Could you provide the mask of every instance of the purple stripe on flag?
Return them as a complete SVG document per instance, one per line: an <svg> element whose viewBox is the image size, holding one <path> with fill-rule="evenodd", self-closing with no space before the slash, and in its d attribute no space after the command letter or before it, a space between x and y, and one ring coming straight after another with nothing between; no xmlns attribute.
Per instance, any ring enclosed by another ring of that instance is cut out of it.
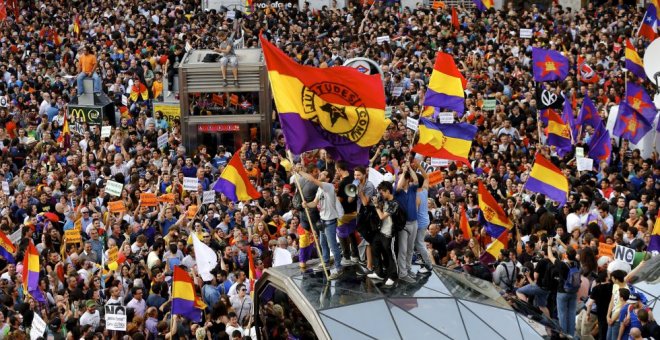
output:
<svg viewBox="0 0 660 340"><path fill-rule="evenodd" d="M628 59L626 59L626 67L627 69L638 77L644 79L646 78L646 74L642 66L639 65L635 63Z"/></svg>
<svg viewBox="0 0 660 340"><path fill-rule="evenodd" d="M568 153L572 150L572 144L570 139L564 138L553 133L549 133L547 140L548 145L556 146L557 152L562 157Z"/></svg>
<svg viewBox="0 0 660 340"><path fill-rule="evenodd" d="M297 154L316 149L324 149L335 159L343 160L347 162L350 168L360 165L365 166L369 163L369 148L360 146L346 137L329 132L311 121L303 119L296 113L279 113L280 120L287 144L293 153Z"/></svg>
<svg viewBox="0 0 660 340"><path fill-rule="evenodd" d="M567 193L535 178L529 177L525 186L528 190L543 194L549 198L557 202L561 205L565 204L567 197Z"/></svg>
<svg viewBox="0 0 660 340"><path fill-rule="evenodd" d="M346 238L347 237L352 233L353 233L356 228L356 216L357 215L353 214L352 218L346 215L342 216L344 217L338 221L337 232L338 237L342 238ZM343 224L341 220L344 218L348 219L348 221L343 222Z"/></svg>
<svg viewBox="0 0 660 340"><path fill-rule="evenodd" d="M202 311L194 307L194 302L189 300L178 298L172 298L172 314L175 314L183 316L189 319L194 322L200 322L201 320Z"/></svg>
<svg viewBox="0 0 660 340"><path fill-rule="evenodd" d="M649 244L647 248L648 251L659 251L660 253L660 235L651 235Z"/></svg>
<svg viewBox="0 0 660 340"><path fill-rule="evenodd" d="M506 228L486 221L484 221L484 226L488 235L494 239L499 238L502 234L504 232L507 230Z"/></svg>
<svg viewBox="0 0 660 340"><path fill-rule="evenodd" d="M424 105L447 109L458 112L460 118L464 112L465 106L465 99L460 97L445 94L436 92L429 88L428 88L425 95Z"/></svg>
<svg viewBox="0 0 660 340"><path fill-rule="evenodd" d="M223 178L219 178L216 183L213 189L218 192L220 192L224 194L229 199L234 202L235 202L239 201L236 195L236 186L231 182Z"/></svg>

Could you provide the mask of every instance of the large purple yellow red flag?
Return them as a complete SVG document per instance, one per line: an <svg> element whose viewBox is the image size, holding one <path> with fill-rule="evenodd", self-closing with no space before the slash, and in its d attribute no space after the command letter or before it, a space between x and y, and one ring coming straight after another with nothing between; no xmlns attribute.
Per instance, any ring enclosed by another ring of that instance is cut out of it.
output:
<svg viewBox="0 0 660 340"><path fill-rule="evenodd" d="M452 56L446 53L438 52L436 58L433 71L430 78L423 105L448 109L459 113L459 117L463 114L465 106L465 96L464 92L467 82L458 69Z"/></svg>
<svg viewBox="0 0 660 340"><path fill-rule="evenodd" d="M569 189L568 180L561 170L539 153L537 153L535 159L530 175L524 187L526 189L538 193L543 194L554 201L560 203L560 206L565 204L567 200Z"/></svg>
<svg viewBox="0 0 660 340"><path fill-rule="evenodd" d="M532 53L533 72L534 80L538 82L557 81L562 81L567 77L569 70L569 60L558 51L539 48L533 48Z"/></svg>
<svg viewBox="0 0 660 340"><path fill-rule="evenodd" d="M23 279L23 291L33 297L37 302L46 303L46 300L39 288L39 275L40 271L39 256L38 252L31 239L29 241L28 248L24 255L23 264L23 271L22 275Z"/></svg>
<svg viewBox="0 0 660 340"><path fill-rule="evenodd" d="M317 68L299 65L262 36L260 36L272 91L285 139L290 150L297 154L316 149L325 149L333 158L346 161L350 167L369 164L369 148L380 141L391 121L385 118L385 96L380 75L367 75L348 67Z"/></svg>
<svg viewBox="0 0 660 340"><path fill-rule="evenodd" d="M625 101L621 101L619 108L618 115L612 132L614 136L630 140L633 144L637 144L652 128L652 124L645 119L642 115L637 112Z"/></svg>
<svg viewBox="0 0 660 340"><path fill-rule="evenodd" d="M481 223L485 226L487 234L493 238L497 238L504 232L511 229L513 225L511 221L500 206L481 181L479 181L478 188L478 201L481 212Z"/></svg>
<svg viewBox="0 0 660 340"><path fill-rule="evenodd" d="M176 265L174 268L172 288L172 314L180 315L189 319L193 322L200 322L202 319L202 311L206 308L206 304L199 298L195 292L193 282L189 274L183 269Z"/></svg>
<svg viewBox="0 0 660 340"><path fill-rule="evenodd" d="M655 40L657 38L658 34L657 35L658 9L652 4L647 5L647 9L637 33L637 36L642 36L651 41Z"/></svg>
<svg viewBox="0 0 660 340"><path fill-rule="evenodd" d="M261 197L261 195L254 187L251 183L240 159L239 153L236 152L231 159L221 174L213 189L218 192L225 194L228 198L234 202L252 200Z"/></svg>
<svg viewBox="0 0 660 340"><path fill-rule="evenodd" d="M420 118L418 127L419 131L419 140L412 149L412 151L428 157L440 158L469 164L468 158L472 143L477 131L477 127L468 123L448 124L443 124L435 123L426 118Z"/></svg>
<svg viewBox="0 0 660 340"><path fill-rule="evenodd" d="M651 123L654 122L657 112L655 108L655 104L642 86L635 83L628 81L626 87L625 100L631 108L642 115L646 120L646 121Z"/></svg>
<svg viewBox="0 0 660 340"><path fill-rule="evenodd" d="M10 263L11 263L15 264L15 260L14 255L16 252L16 247L6 235L6 234L1 231L0 232L0 256L2 256Z"/></svg>
<svg viewBox="0 0 660 340"><path fill-rule="evenodd" d="M572 141L571 130L569 126L563 121L559 115L554 112L549 112L548 121L548 129L547 144L556 147L557 153L562 156L568 153L572 150Z"/></svg>
<svg viewBox="0 0 660 340"><path fill-rule="evenodd" d="M660 252L660 211L658 211L658 214L656 218L653 230L651 234L650 241L647 250L650 252L656 252L654 253Z"/></svg>
<svg viewBox="0 0 660 340"><path fill-rule="evenodd" d="M473 2L478 10L483 11L485 11L493 7L494 5L494 0L473 0Z"/></svg>
<svg viewBox="0 0 660 340"><path fill-rule="evenodd" d="M625 56L625 65L626 69L627 69L638 77L643 79L646 77L643 64L643 61L629 39L626 39Z"/></svg>

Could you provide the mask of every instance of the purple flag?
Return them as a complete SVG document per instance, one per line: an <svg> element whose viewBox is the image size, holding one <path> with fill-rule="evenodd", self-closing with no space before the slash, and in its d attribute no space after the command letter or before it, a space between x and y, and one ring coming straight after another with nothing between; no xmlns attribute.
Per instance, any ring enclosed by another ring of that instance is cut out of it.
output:
<svg viewBox="0 0 660 340"><path fill-rule="evenodd" d="M652 128L652 126L642 115L637 112L626 102L622 101L619 106L618 116L613 129L613 135L622 138L630 140L633 144L637 144Z"/></svg>
<svg viewBox="0 0 660 340"><path fill-rule="evenodd" d="M599 170L601 162L605 162L609 164L611 157L612 146L609 132L605 129L604 125L601 125L601 128L597 129L599 136L595 135L590 142L588 156L594 160L594 164Z"/></svg>
<svg viewBox="0 0 660 340"><path fill-rule="evenodd" d="M561 119L568 124L572 132L572 136L574 140L574 142L577 142L578 134L578 129L576 123L575 118L571 104L571 101L567 100L565 100L564 104Z"/></svg>
<svg viewBox="0 0 660 340"><path fill-rule="evenodd" d="M645 118L647 122L653 122L657 113L655 105L643 87L634 83L629 81L626 89L625 100L629 105L632 109L639 113Z"/></svg>
<svg viewBox="0 0 660 340"><path fill-rule="evenodd" d="M586 95L583 100L581 109L579 114L577 123L580 128L584 126L585 124L594 127L598 127L600 122L602 122L601 118L598 114L598 112L594 104L591 99Z"/></svg>
<svg viewBox="0 0 660 340"><path fill-rule="evenodd" d="M569 60L558 51L539 48L533 48L532 53L532 57L534 80L538 82L557 81L562 81L567 77L569 70Z"/></svg>

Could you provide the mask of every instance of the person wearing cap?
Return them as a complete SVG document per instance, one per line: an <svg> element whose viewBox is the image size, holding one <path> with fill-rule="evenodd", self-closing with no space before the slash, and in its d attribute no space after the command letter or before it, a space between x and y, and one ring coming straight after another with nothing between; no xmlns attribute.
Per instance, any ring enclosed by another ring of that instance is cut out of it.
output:
<svg viewBox="0 0 660 340"><path fill-rule="evenodd" d="M646 308L640 300L638 293L633 292L623 287L620 291L619 295L625 302L620 311L618 320L620 324L618 331L618 339L624 340L629 338L630 332L632 328L642 329L642 325L638 316L639 312L644 309L649 313L649 318L653 318L650 310Z"/></svg>
<svg viewBox="0 0 660 340"><path fill-rule="evenodd" d="M82 315L79 320L80 326L90 325L94 329L98 328L100 324L100 312L96 308L97 306L95 300L88 300L85 304L86 310Z"/></svg>

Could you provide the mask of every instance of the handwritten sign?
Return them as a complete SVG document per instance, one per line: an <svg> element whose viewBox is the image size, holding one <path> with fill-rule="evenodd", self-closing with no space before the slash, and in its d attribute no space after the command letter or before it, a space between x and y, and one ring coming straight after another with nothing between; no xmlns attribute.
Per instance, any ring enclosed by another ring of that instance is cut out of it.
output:
<svg viewBox="0 0 660 340"><path fill-rule="evenodd" d="M101 129L101 138L106 138L110 137L111 133L111 126L102 126Z"/></svg>
<svg viewBox="0 0 660 340"><path fill-rule="evenodd" d="M126 212L126 207L123 201L119 200L119 201L108 202L108 210L112 213L119 213Z"/></svg>
<svg viewBox="0 0 660 340"><path fill-rule="evenodd" d="M30 332L30 338L31 340L35 340L39 338L43 338L47 325L45 321L37 314L39 313L34 313L33 316L32 326Z"/></svg>
<svg viewBox="0 0 660 340"><path fill-rule="evenodd" d="M613 251L615 247L615 244L609 245L605 243L599 243L599 245L598 252L599 256L608 256L612 258L614 257Z"/></svg>
<svg viewBox="0 0 660 340"><path fill-rule="evenodd" d="M146 207L153 207L158 205L158 201L156 195L152 193L141 193L140 196L140 205Z"/></svg>
<svg viewBox="0 0 660 340"><path fill-rule="evenodd" d="M22 237L22 227L23 229L22 225L21 227L13 233L12 234L8 236L9 240L14 244L18 244L20 241Z"/></svg>
<svg viewBox="0 0 660 340"><path fill-rule="evenodd" d="M2 181L2 190L5 195L10 195L10 191L8 182L6 181Z"/></svg>
<svg viewBox="0 0 660 340"><path fill-rule="evenodd" d="M521 38L525 38L529 39L532 38L533 34L533 29L529 29L521 28L519 32L519 37Z"/></svg>
<svg viewBox="0 0 660 340"><path fill-rule="evenodd" d="M183 182L183 189L186 191L197 191L198 187L198 179L194 177L184 177Z"/></svg>
<svg viewBox="0 0 660 340"><path fill-rule="evenodd" d="M109 262L117 262L118 260L118 247L116 246L112 246L108 251L108 258Z"/></svg>
<svg viewBox="0 0 660 340"><path fill-rule="evenodd" d="M75 229L70 229L72 230L65 230L64 235L65 243L68 244L82 243L82 236L80 231Z"/></svg>
<svg viewBox="0 0 660 340"><path fill-rule="evenodd" d="M157 137L157 145L159 149L164 149L167 145L169 137L169 135L167 132Z"/></svg>
<svg viewBox="0 0 660 340"><path fill-rule="evenodd" d="M593 169L593 159L589 158L577 158L577 170L580 171L592 171Z"/></svg>
<svg viewBox="0 0 660 340"><path fill-rule="evenodd" d="M210 204L214 202L216 198L216 194L215 190L210 190L208 191L204 191L203 194L203 199L202 203L205 204Z"/></svg>
<svg viewBox="0 0 660 340"><path fill-rule="evenodd" d="M407 116L406 127L414 131L417 131L418 127L418 120Z"/></svg>
<svg viewBox="0 0 660 340"><path fill-rule="evenodd" d="M584 156L584 148L580 147L576 147L576 151L575 152L576 158L583 158Z"/></svg>
<svg viewBox="0 0 660 340"><path fill-rule="evenodd" d="M482 110L487 111L495 111L497 103L498 102L494 99L484 99L483 102Z"/></svg>
<svg viewBox="0 0 660 340"><path fill-rule="evenodd" d="M378 45L382 45L384 42L388 42L390 41L390 37L388 36L379 36L381 37L377 37L376 41Z"/></svg>
<svg viewBox="0 0 660 340"><path fill-rule="evenodd" d="M431 166L436 167L447 167L449 164L449 160L437 158L431 158Z"/></svg>
<svg viewBox="0 0 660 340"><path fill-rule="evenodd" d="M194 218L197 213L198 207L197 209L197 205L190 205L187 210L186 213L186 217L190 219Z"/></svg>
<svg viewBox="0 0 660 340"><path fill-rule="evenodd" d="M391 93L392 97L398 97L402 95L404 88L402 86L398 86L393 88Z"/></svg>
<svg viewBox="0 0 660 340"><path fill-rule="evenodd" d="M105 317L106 327L108 330L121 331L125 331L127 324L127 319L125 307L120 305L105 305Z"/></svg>
<svg viewBox="0 0 660 340"><path fill-rule="evenodd" d="M117 182L112 180L108 180L105 187L105 190L109 195L118 197L121 196L122 188L123 190L123 184Z"/></svg>
<svg viewBox="0 0 660 340"><path fill-rule="evenodd" d="M454 123L454 114L451 112L442 112L438 113L439 122L442 124L450 124Z"/></svg>
<svg viewBox="0 0 660 340"><path fill-rule="evenodd" d="M429 184L430 186L434 186L442 182L443 180L443 175L441 171L435 171L429 174Z"/></svg>
<svg viewBox="0 0 660 340"><path fill-rule="evenodd" d="M160 203L165 203L174 204L175 196L174 194L170 193L168 194L164 194L158 197L157 200Z"/></svg>

